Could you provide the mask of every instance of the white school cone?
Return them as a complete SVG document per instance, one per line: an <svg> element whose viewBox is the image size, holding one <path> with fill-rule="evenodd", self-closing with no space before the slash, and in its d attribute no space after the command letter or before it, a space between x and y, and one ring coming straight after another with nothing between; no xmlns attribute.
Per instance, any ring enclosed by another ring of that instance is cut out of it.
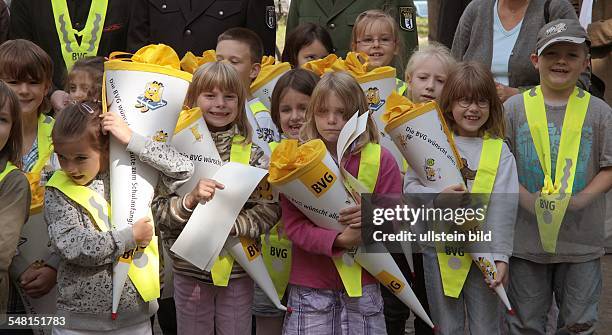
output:
<svg viewBox="0 0 612 335"><path fill-rule="evenodd" d="M497 275L497 268L493 259L491 253L470 253L471 257L475 263L479 268L484 275L490 280L494 280ZM496 294L498 295L500 299L507 309L509 314L514 314L514 310L512 308L503 285L499 284L495 289Z"/></svg>
<svg viewBox="0 0 612 335"><path fill-rule="evenodd" d="M337 221L340 209L356 204L338 177L342 173L325 147L324 143L320 140L309 141L298 148L296 140L283 140L273 153L270 164L270 173L269 182L275 187L305 215L315 224L320 227L341 232L346 228ZM403 275L388 252L374 253L358 253L354 260L385 285L401 286L391 291L420 317L433 328L433 324L429 318Z"/></svg>
<svg viewBox="0 0 612 335"><path fill-rule="evenodd" d="M114 112L125 120L133 132L156 141L165 142L172 138L177 119L192 75L179 70L179 62L178 57L171 48L161 45L143 47L128 61L113 57L105 63L105 89L103 93L104 105L109 112ZM150 215L150 205L159 173L153 168L139 161L135 154L126 151L125 147L111 137L110 146L111 218L114 229L121 229L131 226L139 219ZM147 263L132 266L132 253L127 251L113 269L113 293L112 316L114 320L117 316L117 310L121 294L129 272L139 271L152 262L158 266L159 259L149 259L137 250L134 254L134 260L140 262L147 258ZM147 248L157 249L153 239Z"/></svg>
<svg viewBox="0 0 612 335"><path fill-rule="evenodd" d="M440 191L449 186L457 184L464 184L460 170L463 165L460 160L452 138L435 101L417 105L411 110L390 120L385 129L423 185Z"/></svg>
<svg viewBox="0 0 612 335"><path fill-rule="evenodd" d="M261 69L259 74L255 80L250 84L250 91L253 96L258 98L270 111L271 108L271 96L276 83L281 76L288 71L291 70L291 65L286 62L275 63L274 57L268 56L263 56L261 63Z"/></svg>
<svg viewBox="0 0 612 335"><path fill-rule="evenodd" d="M262 290L275 306L277 309L285 311L288 309L281 303L273 283L266 268L261 255L254 240L232 237L228 237L224 247L228 252L240 265L249 275Z"/></svg>

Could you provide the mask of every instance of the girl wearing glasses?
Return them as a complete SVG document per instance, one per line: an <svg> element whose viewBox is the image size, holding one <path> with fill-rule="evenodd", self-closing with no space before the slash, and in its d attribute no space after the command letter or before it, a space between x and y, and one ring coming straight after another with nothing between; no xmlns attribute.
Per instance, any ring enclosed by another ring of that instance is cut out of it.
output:
<svg viewBox="0 0 612 335"><path fill-rule="evenodd" d="M486 219L482 226L483 231L491 231L492 241L488 243L487 250L481 249L477 252L492 252L497 270L497 276L494 281L484 280L481 272L468 256L467 261L457 258L449 257L447 262L438 256L434 245L425 245L423 256L425 280L429 305L433 321L439 328L439 334L464 334L464 315L473 334L500 334L499 321L501 310L498 297L489 290L507 282L508 260L512 250L514 225L518 200L518 179L515 160L507 145L502 142L504 137L504 118L502 104L497 95L494 79L490 71L479 62L462 63L450 74L439 99L439 104L445 120L454 134L454 142L465 166L461 171L467 186L467 190L461 185L454 185L444 189L434 201L434 206L445 208L461 207L462 194L470 192L480 175L488 175L493 183L490 194L505 193L501 196L491 197L488 203ZM438 193L434 189L423 186L417 177L409 169L404 180L404 193ZM451 270L459 270L456 260L466 265L463 280L463 287L459 286L459 292L451 293L449 283L459 275ZM441 272L450 273L453 279L449 281L441 276ZM490 150L489 143L497 143L499 151ZM487 168L480 170L483 161L487 161ZM487 152L483 152L485 140L487 144ZM490 168L497 165L497 169Z"/></svg>

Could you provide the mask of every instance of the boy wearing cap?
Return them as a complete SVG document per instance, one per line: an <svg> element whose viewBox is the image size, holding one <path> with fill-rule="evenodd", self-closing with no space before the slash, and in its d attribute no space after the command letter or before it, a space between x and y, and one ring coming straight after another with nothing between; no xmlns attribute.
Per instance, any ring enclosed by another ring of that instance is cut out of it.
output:
<svg viewBox="0 0 612 335"><path fill-rule="evenodd" d="M250 91L251 82L257 78L261 69L261 60L263 56L263 45L259 36L249 29L238 27L227 30L218 37L216 49L216 56L218 61L226 61L234 67L243 83L248 94L247 111L247 116L250 124L254 131L252 141L263 149L265 154L269 156L270 154L268 143L280 141L280 134L273 122L269 110L258 98L254 98Z"/></svg>
<svg viewBox="0 0 612 335"><path fill-rule="evenodd" d="M539 71L540 85L510 98L505 102L507 139L516 159L520 185L520 209L517 218L513 256L510 260L510 286L508 294L517 315L507 315L510 334L545 334L547 314L554 294L559 310L558 327L568 333L592 334L595 330L602 283L600 258L604 253L602 241L605 212L605 203L602 196L612 185L612 109L604 102L576 86L578 78L588 65L588 36L577 20L565 19L550 22L539 31L535 53L531 55L532 64Z"/></svg>

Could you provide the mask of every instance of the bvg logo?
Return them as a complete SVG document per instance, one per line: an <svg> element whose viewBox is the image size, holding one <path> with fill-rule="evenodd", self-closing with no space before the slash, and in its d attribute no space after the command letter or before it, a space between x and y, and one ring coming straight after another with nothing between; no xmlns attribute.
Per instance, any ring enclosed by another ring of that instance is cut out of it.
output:
<svg viewBox="0 0 612 335"><path fill-rule="evenodd" d="M260 251L255 240L247 238L241 237L240 236L240 241L244 250L245 253L249 261L252 261L260 255Z"/></svg>
<svg viewBox="0 0 612 335"><path fill-rule="evenodd" d="M405 285L403 282L388 272L383 270L375 277L390 291L395 294L399 294L403 289Z"/></svg>
<svg viewBox="0 0 612 335"><path fill-rule="evenodd" d="M324 194L330 189L337 179L336 175L323 164L320 164L304 174L299 178L303 184L307 187L315 197L319 198Z"/></svg>

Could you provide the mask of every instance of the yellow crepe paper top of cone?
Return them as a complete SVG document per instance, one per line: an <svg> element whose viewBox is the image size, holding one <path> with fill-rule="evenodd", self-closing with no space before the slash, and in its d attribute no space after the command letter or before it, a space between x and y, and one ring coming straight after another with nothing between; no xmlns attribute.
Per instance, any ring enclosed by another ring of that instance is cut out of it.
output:
<svg viewBox="0 0 612 335"><path fill-rule="evenodd" d="M414 103L410 100L394 91L388 97L385 110L381 117L382 121L386 123L385 130L387 132L399 126L410 119L414 118L427 112L435 109L439 114L441 122L445 123L443 117L439 111L436 102L432 101L423 103Z"/></svg>
<svg viewBox="0 0 612 335"><path fill-rule="evenodd" d="M330 54L324 58L310 61L302 65L302 68L309 70L313 72L319 76L322 76L324 73L333 71L332 66L338 61L342 61L334 54Z"/></svg>
<svg viewBox="0 0 612 335"><path fill-rule="evenodd" d="M272 184L282 184L291 181L305 173L322 160L327 153L327 149L323 141L319 139L312 140L300 145L297 140L291 139L287 139L281 141L273 152L270 159L268 181Z"/></svg>
<svg viewBox="0 0 612 335"><path fill-rule="evenodd" d="M176 134L188 127L199 119L203 117L203 113L199 107L195 107L190 109L182 110L179 115L179 116L174 132Z"/></svg>
<svg viewBox="0 0 612 335"><path fill-rule="evenodd" d="M360 83L368 82L388 78L395 78L396 72L395 68L388 66L384 66L369 70L369 58L365 53L349 52L346 57L343 63L338 62L334 64L334 68L336 71L341 70L345 70L350 74Z"/></svg>
<svg viewBox="0 0 612 335"><path fill-rule="evenodd" d="M203 52L201 57L196 56L191 52L187 52L184 57L180 61L180 66L182 70L193 74L200 66L207 63L216 61L216 55L215 50L207 50Z"/></svg>
<svg viewBox="0 0 612 335"><path fill-rule="evenodd" d="M179 57L171 47L163 44L155 44L149 45L143 47L133 54L122 52L114 52L109 56L109 60L104 64L104 70L128 70L154 72L178 77L191 82L192 76L191 74L181 70Z"/></svg>
<svg viewBox="0 0 612 335"><path fill-rule="evenodd" d="M263 56L261 63L261 69L256 79L251 83L250 88L251 92L254 92L258 90L273 79L278 77L287 71L291 70L291 66L288 62L275 63L274 57L268 56Z"/></svg>

